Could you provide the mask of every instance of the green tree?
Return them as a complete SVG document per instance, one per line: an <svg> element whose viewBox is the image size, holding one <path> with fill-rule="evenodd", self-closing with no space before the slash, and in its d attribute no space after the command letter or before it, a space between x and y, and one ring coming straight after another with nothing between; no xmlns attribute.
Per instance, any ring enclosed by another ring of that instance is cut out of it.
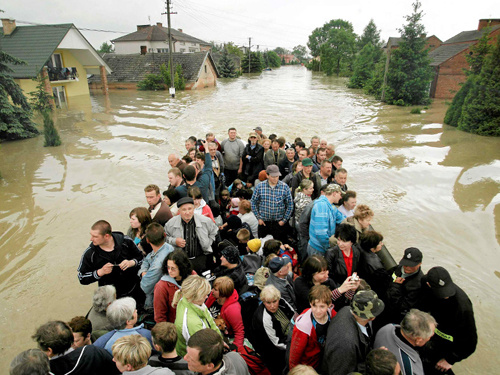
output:
<svg viewBox="0 0 500 375"><path fill-rule="evenodd" d="M182 65L178 64L177 66L176 64L174 79L174 86L176 90L184 90L185 88L185 78L183 74L183 72Z"/></svg>
<svg viewBox="0 0 500 375"><path fill-rule="evenodd" d="M338 19L334 19L326 23L321 27L317 28L313 31L309 37L308 41L307 46L311 52L311 55L314 57L320 56L321 51L321 47L330 37L330 30L343 28L352 30L352 25L350 22Z"/></svg>
<svg viewBox="0 0 500 375"><path fill-rule="evenodd" d="M474 86L476 84L477 78L481 71L485 60L491 49L489 34L491 30L489 27L483 29L483 33L477 44L470 47L470 54L466 54L466 59L471 69L465 71L468 78L454 97L450 106L447 110L444 120L446 124L457 127L460 122L462 114L462 109L465 99L470 91Z"/></svg>
<svg viewBox="0 0 500 375"><path fill-rule="evenodd" d="M407 23L400 31L402 39L397 49L392 54L387 75L387 83L385 101L390 104L409 105L427 104L429 100L429 88L433 75L428 52L425 48L426 41L425 36L425 28L421 21L424 13L420 10L421 4L418 0L413 5L413 13L406 17Z"/></svg>
<svg viewBox="0 0 500 375"><path fill-rule="evenodd" d="M225 44L225 47L230 55L235 55L239 57L241 60L244 56L244 52L232 42L230 42Z"/></svg>
<svg viewBox="0 0 500 375"><path fill-rule="evenodd" d="M464 100L462 111L462 115L458 124L458 129L481 135L496 136L500 136L500 38L497 37L496 43L490 55L486 58L476 82L470 90Z"/></svg>
<svg viewBox="0 0 500 375"><path fill-rule="evenodd" d="M327 25L329 25L328 35L326 41L319 47L322 69L327 75L331 75L336 74L338 77L341 73L347 76L352 68L352 64L354 59L356 44L356 35L350 22L338 19L330 21Z"/></svg>
<svg viewBox="0 0 500 375"><path fill-rule="evenodd" d="M365 45L370 44L379 49L383 46L380 40L380 32L377 28L372 18L368 24L365 28L362 35L359 37L358 44L358 50L362 50Z"/></svg>
<svg viewBox="0 0 500 375"><path fill-rule="evenodd" d="M264 54L264 59L266 62L266 67L276 68L281 66L281 60L277 53L274 51L266 51Z"/></svg>
<svg viewBox="0 0 500 375"><path fill-rule="evenodd" d="M44 125L44 136L45 140L44 145L46 147L55 147L61 145L61 140L57 130L54 125L52 114L52 110L45 109L42 113Z"/></svg>
<svg viewBox="0 0 500 375"><path fill-rule="evenodd" d="M165 63L162 63L160 67L160 73L159 73L162 78L164 83L167 87L171 87L171 79L170 68L170 64L169 62L167 67Z"/></svg>
<svg viewBox="0 0 500 375"><path fill-rule="evenodd" d="M98 51L100 53L110 53L114 52L113 45L111 44L106 43L108 42L103 42L100 47Z"/></svg>
<svg viewBox="0 0 500 375"><path fill-rule="evenodd" d="M12 69L9 68L7 64L20 65L25 63L20 60L15 58L0 50L0 139L9 140L28 138L36 136L40 133L31 119L32 110L22 90L9 73L12 73Z"/></svg>
<svg viewBox="0 0 500 375"><path fill-rule="evenodd" d="M221 76L221 77L228 78L234 78L238 76L238 74L235 67L234 62L229 56L227 49L223 49L222 55L220 60L219 63L218 70Z"/></svg>
<svg viewBox="0 0 500 375"><path fill-rule="evenodd" d="M137 83L137 88L140 90L165 90L166 84L165 86L164 78L162 75L158 74L146 74L145 79Z"/></svg>
<svg viewBox="0 0 500 375"><path fill-rule="evenodd" d="M218 44L214 41L210 41L211 49L213 53L219 53L223 51L224 50L224 46L222 44Z"/></svg>
<svg viewBox="0 0 500 375"><path fill-rule="evenodd" d="M274 49L274 52L276 52L276 54L281 55L289 54L289 50L286 49L282 47L278 47Z"/></svg>
<svg viewBox="0 0 500 375"><path fill-rule="evenodd" d="M265 68L263 59L261 54L257 52L251 52L250 57L250 72L253 73L260 73ZM246 55L243 57L241 65L243 74L244 73L248 73L249 71L249 63L248 58L249 60L248 54L244 54Z"/></svg>
<svg viewBox="0 0 500 375"><path fill-rule="evenodd" d="M377 64L375 64L374 70L372 76L366 82L364 86L364 93L372 95L379 99L381 98L382 88L384 79L385 65L385 59L381 59Z"/></svg>
<svg viewBox="0 0 500 375"><path fill-rule="evenodd" d="M379 48L370 43L365 44L355 61L354 66L353 74L351 75L348 83L348 87L353 88L364 88L367 83L373 76L375 72L375 66L380 59L381 52Z"/></svg>
<svg viewBox="0 0 500 375"><path fill-rule="evenodd" d="M298 45L293 48L292 53L300 62L303 62L305 59L307 54L307 50L305 46L302 45Z"/></svg>

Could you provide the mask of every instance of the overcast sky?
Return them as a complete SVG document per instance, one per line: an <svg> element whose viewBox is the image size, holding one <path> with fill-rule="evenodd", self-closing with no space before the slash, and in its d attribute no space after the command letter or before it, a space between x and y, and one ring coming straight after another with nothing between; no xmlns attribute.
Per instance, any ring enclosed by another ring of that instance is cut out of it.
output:
<svg viewBox="0 0 500 375"><path fill-rule="evenodd" d="M279 46L291 49L296 45L306 45L311 31L332 19L343 19L351 22L359 36L372 17L385 42L389 36L399 36L398 30L405 22L404 16L411 13L413 0L348 0L344 1L328 0L214 0L210 1L196 0L173 0L172 11L178 13L171 16L173 28L181 28L186 33L209 42L213 40L219 43L232 41L238 45L248 45L248 37L252 37L253 49L273 49ZM138 24L154 24L161 21L166 26L165 1L161 0L82 0L3 0L0 7L4 12L1 18L14 18L19 26L29 22L44 24L74 23L94 47L98 48L101 43L135 31ZM500 18L500 0L422 0L423 20L428 35L435 35L444 41L462 31L476 29L480 18ZM96 29L113 32L90 31L84 29Z"/></svg>

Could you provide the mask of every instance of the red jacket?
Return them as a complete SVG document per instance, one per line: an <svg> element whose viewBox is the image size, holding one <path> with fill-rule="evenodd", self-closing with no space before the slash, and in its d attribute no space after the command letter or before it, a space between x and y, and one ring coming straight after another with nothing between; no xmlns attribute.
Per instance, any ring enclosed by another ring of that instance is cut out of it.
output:
<svg viewBox="0 0 500 375"><path fill-rule="evenodd" d="M241 306L238 301L239 297L237 292L238 291L234 290L231 296L227 298L225 302L221 308L221 317L225 322L229 333L234 335L234 344L239 348L243 347L244 337L244 327L242 319L241 310ZM211 292L205 304L209 309L216 300Z"/></svg>
<svg viewBox="0 0 500 375"><path fill-rule="evenodd" d="M320 365L320 360L321 348L318 342L315 329L311 317L312 312L310 308L302 313L297 319L293 330L289 360L289 367L290 371L294 367L300 364L307 365L312 367L318 369ZM332 307L329 311L330 318L333 318L336 314Z"/></svg>
<svg viewBox="0 0 500 375"><path fill-rule="evenodd" d="M175 292L180 288L178 284L174 279L167 275L163 275L163 276L158 282L155 286L154 291L154 298L153 302L154 308L154 318L156 323L165 322L169 322L174 323L176 316L176 309L172 307L172 303Z"/></svg>

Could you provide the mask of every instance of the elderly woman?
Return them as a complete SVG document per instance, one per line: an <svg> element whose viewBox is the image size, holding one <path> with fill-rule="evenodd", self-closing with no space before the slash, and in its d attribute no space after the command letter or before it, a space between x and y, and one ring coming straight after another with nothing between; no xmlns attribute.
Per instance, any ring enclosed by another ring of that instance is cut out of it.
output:
<svg viewBox="0 0 500 375"><path fill-rule="evenodd" d="M151 332L143 327L143 324L135 327L138 318L137 314L136 303L134 299L130 297L125 297L114 301L108 308L106 314L109 321L114 329L101 337L93 345L106 349L112 355L112 347L115 341L121 337L136 334L140 335L146 338L152 346Z"/></svg>
<svg viewBox="0 0 500 375"><path fill-rule="evenodd" d="M241 306L238 300L239 296L235 288L233 280L226 276L215 279L212 291L207 300L206 305L214 319L220 316L224 321L227 330L224 334L234 339L233 343L239 348L243 347L245 333L244 328L241 311Z"/></svg>
<svg viewBox="0 0 500 375"><path fill-rule="evenodd" d="M106 311L108 307L116 298L116 288L112 285L100 286L94 293L93 298L93 306L86 317L91 321L93 329L93 339L97 339L99 336L94 336L95 331L106 331L101 333L102 334L113 329L106 315Z"/></svg>
<svg viewBox="0 0 500 375"><path fill-rule="evenodd" d="M180 297L177 308L175 324L177 329L178 337L176 348L177 354L182 357L188 353L186 349L189 338L196 332L202 329L209 328L213 329L221 334L204 302L211 290L210 284L205 278L195 275L191 275L182 283L182 287L174 300L175 305L176 299Z"/></svg>
<svg viewBox="0 0 500 375"><path fill-rule="evenodd" d="M163 322L169 322L174 323L176 316L176 308L172 306L174 298L175 292L179 290L184 280L193 273L192 266L185 252L180 249L170 252L164 260L162 266L163 275L154 288L154 318L156 323Z"/></svg>
<svg viewBox="0 0 500 375"><path fill-rule="evenodd" d="M261 356L267 367L272 374L281 374L285 366L286 345L287 337L293 330L293 325L291 321L295 314L293 308L282 298L278 289L272 285L266 285L260 293L260 298L263 303L258 307L254 314L252 323L254 340L253 344L255 349Z"/></svg>
<svg viewBox="0 0 500 375"><path fill-rule="evenodd" d="M356 231L355 227L347 223L343 223L338 226L336 235L337 239L337 245L327 250L325 257L328 264L329 276L331 278L338 284L342 283L355 272L357 272L360 258L360 251L358 247L354 245L356 241Z"/></svg>
<svg viewBox="0 0 500 375"><path fill-rule="evenodd" d="M359 285L359 281L353 281L350 277L346 278L341 285L337 283L329 277L328 263L322 255L316 254L307 258L302 267L302 275L297 278L294 283L295 296L296 296L297 311L300 315L306 309L310 308L309 293L313 286L320 285L326 285L332 292L332 299L336 311L347 304L347 306L354 295L356 290Z"/></svg>

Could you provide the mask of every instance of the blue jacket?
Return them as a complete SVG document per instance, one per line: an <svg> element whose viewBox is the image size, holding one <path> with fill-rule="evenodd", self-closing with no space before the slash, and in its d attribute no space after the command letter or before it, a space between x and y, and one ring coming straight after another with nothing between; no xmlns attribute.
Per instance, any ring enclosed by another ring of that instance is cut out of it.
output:
<svg viewBox="0 0 500 375"><path fill-rule="evenodd" d="M153 294L155 285L161 278L163 274L162 271L162 265L167 255L174 250L172 246L165 242L163 246L155 253L154 251L148 254L144 259L141 267L138 273L139 277L143 272L147 272L141 279L140 285L146 296L145 304L145 308L153 308Z"/></svg>
<svg viewBox="0 0 500 375"><path fill-rule="evenodd" d="M316 250L324 254L329 247L329 238L335 234L336 224L340 224L345 217L338 209L331 204L325 196L321 196L316 201L312 209L309 230L309 245Z"/></svg>
<svg viewBox="0 0 500 375"><path fill-rule="evenodd" d="M113 330L102 336L97 340L92 345L105 349L112 355L112 346L116 340L122 337L131 335L136 334L140 335L144 337L148 340L152 347L153 347L151 334L150 330L143 328L143 324L134 328L118 330Z"/></svg>

